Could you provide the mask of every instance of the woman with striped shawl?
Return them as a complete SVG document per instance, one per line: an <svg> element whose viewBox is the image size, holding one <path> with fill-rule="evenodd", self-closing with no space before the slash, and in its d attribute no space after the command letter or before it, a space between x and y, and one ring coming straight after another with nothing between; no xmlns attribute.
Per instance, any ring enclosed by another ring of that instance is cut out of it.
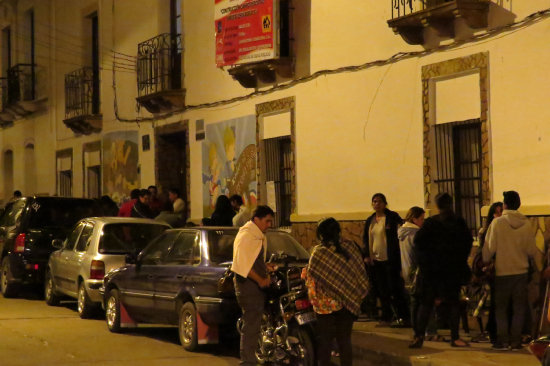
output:
<svg viewBox="0 0 550 366"><path fill-rule="evenodd" d="M318 324L317 351L319 366L330 365L331 351L331 343L334 338L337 342L342 366L352 365L352 355L351 334L353 322L360 313L360 305L367 293L367 278L360 249L356 243L341 239L341 231L339 223L332 217L319 222L317 230L317 237L320 241L320 245L316 246L311 256L307 270L306 282L310 300L317 315Z"/></svg>

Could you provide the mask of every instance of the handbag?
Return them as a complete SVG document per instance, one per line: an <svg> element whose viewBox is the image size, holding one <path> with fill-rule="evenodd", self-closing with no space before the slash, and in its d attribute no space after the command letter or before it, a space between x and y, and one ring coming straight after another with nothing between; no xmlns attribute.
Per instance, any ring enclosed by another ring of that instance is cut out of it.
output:
<svg viewBox="0 0 550 366"><path fill-rule="evenodd" d="M227 268L223 275L218 281L218 292L221 297L230 297L235 295L235 289L233 280L235 275L234 274L231 270L230 268Z"/></svg>

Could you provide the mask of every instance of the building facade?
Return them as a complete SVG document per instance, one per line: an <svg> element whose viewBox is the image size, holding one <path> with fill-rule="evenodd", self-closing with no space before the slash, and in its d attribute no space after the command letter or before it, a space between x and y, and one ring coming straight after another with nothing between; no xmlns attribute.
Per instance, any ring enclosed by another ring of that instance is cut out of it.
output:
<svg viewBox="0 0 550 366"><path fill-rule="evenodd" d="M0 2L2 101L0 140L0 198L7 201L15 188L30 193L93 197L108 194L119 202L134 188L155 184L162 190L179 187L187 203L189 220L197 221L211 213L218 194L242 194L248 206L266 202L276 208L278 225L288 226L307 248L313 243L316 221L331 215L342 222L346 235L360 241L363 220L369 215L371 194L384 192L392 209L402 213L414 205L433 210L435 194L446 191L454 195L457 211L465 217L474 234L482 224L483 207L501 199L501 191L515 189L521 194L524 210L536 224L539 245L543 246L550 209L549 173L550 157L548 85L550 19L547 1L477 0L346 1L338 5L328 0L275 0L263 29L273 27L276 58L231 64L220 58L220 43L229 42L219 19L244 17L272 1L186 0L130 1L5 0Z"/></svg>

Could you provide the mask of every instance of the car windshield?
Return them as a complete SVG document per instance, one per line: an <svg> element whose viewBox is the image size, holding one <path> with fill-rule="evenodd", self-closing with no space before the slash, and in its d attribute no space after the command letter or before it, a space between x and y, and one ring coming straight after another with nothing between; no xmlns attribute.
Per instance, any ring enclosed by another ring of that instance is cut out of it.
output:
<svg viewBox="0 0 550 366"><path fill-rule="evenodd" d="M100 210L93 200L81 199L40 199L33 202L27 209L35 212L30 215L29 228L38 228L53 227L70 228L78 221L83 218L95 216L101 216Z"/></svg>
<svg viewBox="0 0 550 366"><path fill-rule="evenodd" d="M106 254L127 254L139 252L154 238L158 236L169 227L162 225L135 223L118 223L105 225L102 232L99 245L99 253Z"/></svg>
<svg viewBox="0 0 550 366"><path fill-rule="evenodd" d="M274 253L284 253L299 260L309 260L309 254L298 241L295 240L290 234L280 231L268 231L266 235L268 243L268 252L267 259Z"/></svg>
<svg viewBox="0 0 550 366"><path fill-rule="evenodd" d="M208 232L208 237L210 258L211 262L219 264L232 261L233 251L233 244L238 230L213 230ZM292 236L284 232L278 231L268 231L266 234L268 246L267 259L274 253L278 253L282 252L299 260L309 260L309 254Z"/></svg>

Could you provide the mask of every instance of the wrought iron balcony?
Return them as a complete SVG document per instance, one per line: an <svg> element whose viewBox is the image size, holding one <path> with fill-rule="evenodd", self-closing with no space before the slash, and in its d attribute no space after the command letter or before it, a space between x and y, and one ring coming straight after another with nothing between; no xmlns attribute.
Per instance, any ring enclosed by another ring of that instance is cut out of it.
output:
<svg viewBox="0 0 550 366"><path fill-rule="evenodd" d="M466 23L470 28L475 29L486 28L488 24L488 17L490 0L391 0L392 12L392 19L388 20L388 24L395 32L400 34L407 43L412 44L424 44L424 28L429 27L433 27L441 37L454 37L454 20L459 17L464 19Z"/></svg>
<svg viewBox="0 0 550 366"><path fill-rule="evenodd" d="M95 132L100 132L102 128L102 117L99 113L99 99L95 91L99 89L94 87L94 75L92 67L84 67L65 75L65 118L64 123L76 133L87 134Z"/></svg>
<svg viewBox="0 0 550 366"><path fill-rule="evenodd" d="M182 87L182 77L181 68L183 47L181 35L175 35L168 33L164 33L138 44L137 68L138 84L138 96L137 101L146 108L149 112L154 113L167 112L176 109L184 107L185 97L185 91Z"/></svg>

